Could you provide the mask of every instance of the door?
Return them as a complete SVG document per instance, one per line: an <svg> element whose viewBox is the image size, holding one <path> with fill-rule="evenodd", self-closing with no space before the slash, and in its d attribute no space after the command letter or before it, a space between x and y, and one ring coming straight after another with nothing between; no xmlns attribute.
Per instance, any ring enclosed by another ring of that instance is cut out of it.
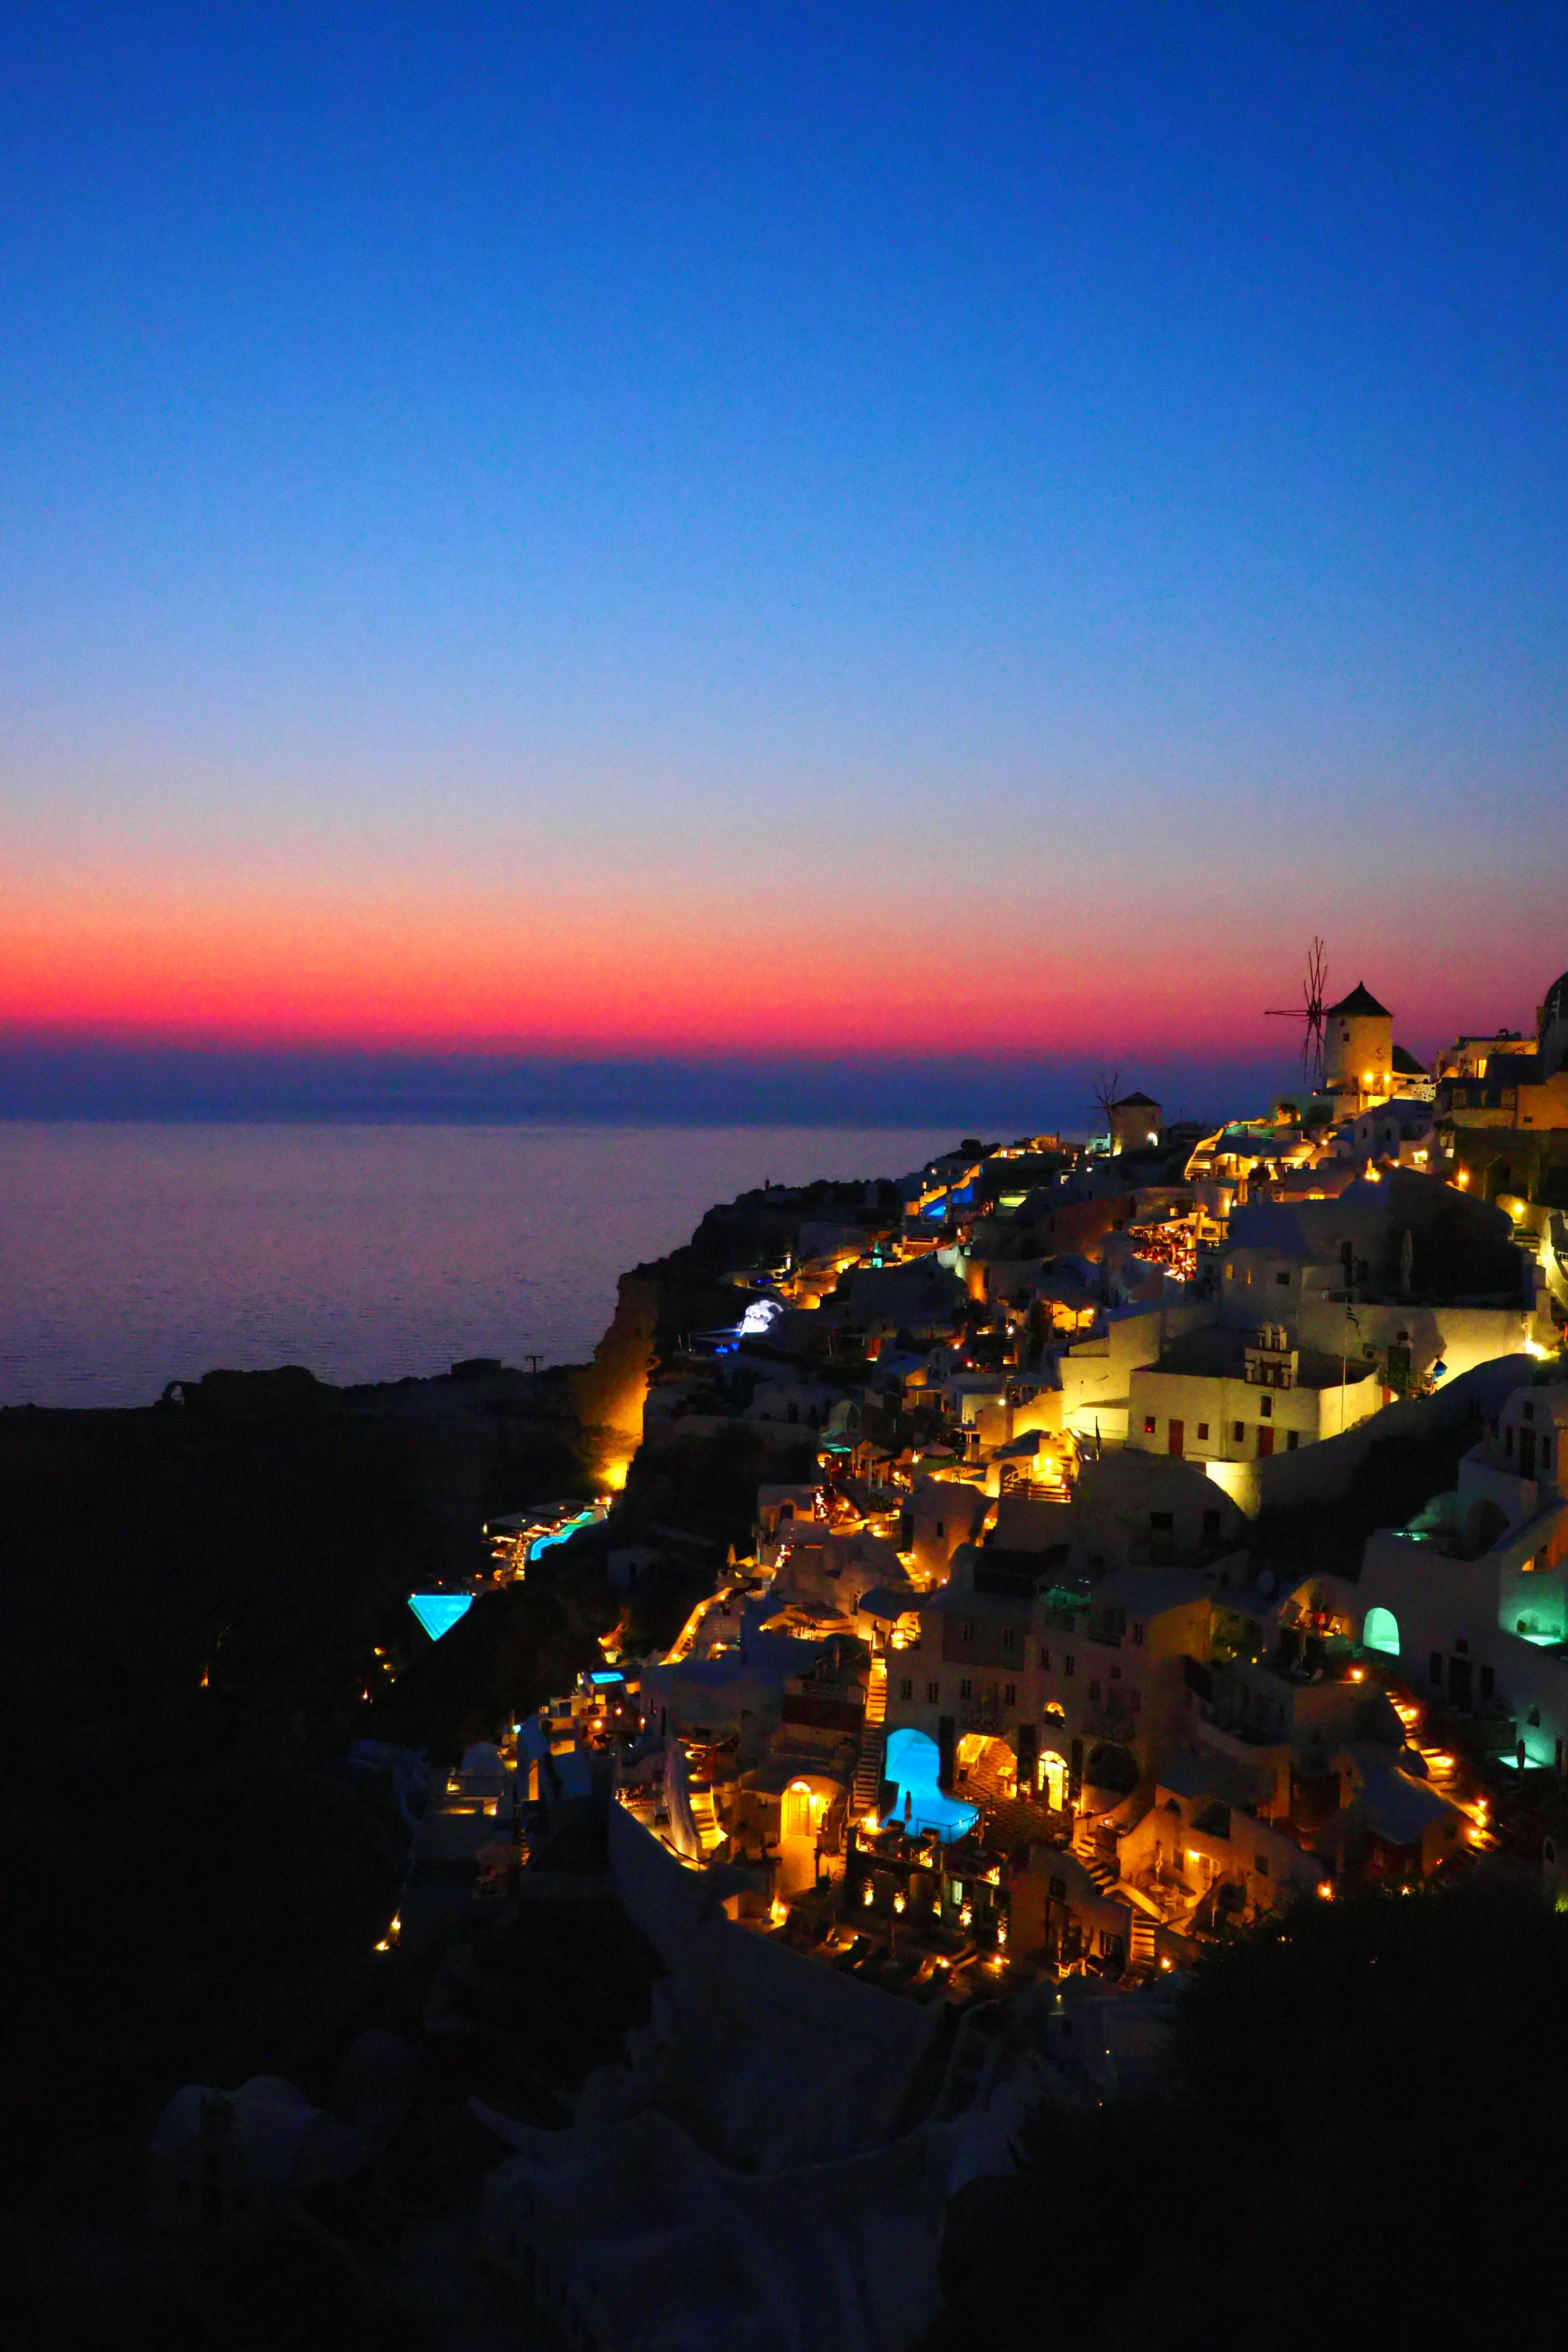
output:
<svg viewBox="0 0 1568 2352"><path fill-rule="evenodd" d="M1448 1664L1448 1693L1450 1704L1457 1709L1468 1710L1471 1704L1471 1662L1468 1657L1450 1656Z"/></svg>
<svg viewBox="0 0 1568 2352"><path fill-rule="evenodd" d="M1536 1433L1533 1429L1521 1426L1520 1430L1519 1456L1519 1475L1523 1479L1533 1479L1536 1472Z"/></svg>
<svg viewBox="0 0 1568 2352"><path fill-rule="evenodd" d="M1184 1452L1184 1422L1179 1419L1173 1418L1169 1423L1168 1453L1173 1456L1182 1456Z"/></svg>
<svg viewBox="0 0 1568 2352"><path fill-rule="evenodd" d="M1272 1455L1274 1449L1275 1432L1272 1425L1260 1424L1258 1430L1257 1451L1258 1458L1266 1458Z"/></svg>

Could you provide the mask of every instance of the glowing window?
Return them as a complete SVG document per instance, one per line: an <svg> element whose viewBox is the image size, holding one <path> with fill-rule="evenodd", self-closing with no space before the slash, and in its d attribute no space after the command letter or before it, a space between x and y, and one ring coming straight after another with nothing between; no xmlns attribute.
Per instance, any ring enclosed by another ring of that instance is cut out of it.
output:
<svg viewBox="0 0 1568 2352"><path fill-rule="evenodd" d="M1363 1646L1397 1658L1400 1651L1399 1629L1394 1614L1385 1607L1374 1606L1367 1612L1363 1636Z"/></svg>

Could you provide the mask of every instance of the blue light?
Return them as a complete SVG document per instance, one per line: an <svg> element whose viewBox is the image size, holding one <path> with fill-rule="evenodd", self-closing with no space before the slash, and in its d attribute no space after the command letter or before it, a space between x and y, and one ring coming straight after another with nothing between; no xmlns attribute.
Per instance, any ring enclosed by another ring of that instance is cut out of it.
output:
<svg viewBox="0 0 1568 2352"><path fill-rule="evenodd" d="M913 1836L927 1828L933 1829L943 1844L965 1834L978 1820L977 1811L941 1790L938 1785L939 1752L935 1742L920 1730L905 1727L889 1735L884 1776L898 1784L898 1796L883 1822L907 1827ZM904 1808L906 1793L910 1802L907 1820Z"/></svg>
<svg viewBox="0 0 1568 2352"><path fill-rule="evenodd" d="M584 1527L596 1523L598 1514L591 1508L578 1515L552 1533L538 1538L529 1548L526 1559L531 1563L547 1549L563 1542Z"/></svg>
<svg viewBox="0 0 1568 2352"><path fill-rule="evenodd" d="M408 1604L432 1640L439 1640L471 1608L473 1596L469 1594L446 1593L409 1594Z"/></svg>

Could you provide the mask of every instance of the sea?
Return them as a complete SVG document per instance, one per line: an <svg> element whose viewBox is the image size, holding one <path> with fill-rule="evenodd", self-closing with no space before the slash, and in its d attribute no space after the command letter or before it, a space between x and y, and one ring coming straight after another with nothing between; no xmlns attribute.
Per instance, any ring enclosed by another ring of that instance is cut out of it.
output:
<svg viewBox="0 0 1568 2352"><path fill-rule="evenodd" d="M900 1176L954 1140L924 1129L874 1127L156 1123L0 1121L0 1405L132 1407L153 1402L170 1380L195 1379L210 1369L259 1370L295 1363L338 1385L437 1374L464 1358L585 1361L613 1314L618 1274L687 1242L708 1207L762 1183Z"/></svg>

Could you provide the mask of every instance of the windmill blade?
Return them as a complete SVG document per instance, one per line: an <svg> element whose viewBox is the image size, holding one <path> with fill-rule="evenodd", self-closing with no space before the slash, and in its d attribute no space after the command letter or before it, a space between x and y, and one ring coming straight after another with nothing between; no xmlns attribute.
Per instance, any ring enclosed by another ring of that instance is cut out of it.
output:
<svg viewBox="0 0 1568 2352"><path fill-rule="evenodd" d="M1309 953L1307 979L1304 987L1306 1001L1306 1056L1319 1089L1322 1085L1324 1064L1324 1003L1327 976L1326 952L1323 940L1315 935Z"/></svg>
<svg viewBox="0 0 1568 2352"><path fill-rule="evenodd" d="M1304 1079L1314 1080L1318 1088L1321 1088L1323 1067L1324 999L1327 975L1326 951L1323 940L1315 934L1307 953L1305 975L1302 982L1302 1008L1266 1008L1264 1017L1289 1018L1303 1022L1302 1067Z"/></svg>

